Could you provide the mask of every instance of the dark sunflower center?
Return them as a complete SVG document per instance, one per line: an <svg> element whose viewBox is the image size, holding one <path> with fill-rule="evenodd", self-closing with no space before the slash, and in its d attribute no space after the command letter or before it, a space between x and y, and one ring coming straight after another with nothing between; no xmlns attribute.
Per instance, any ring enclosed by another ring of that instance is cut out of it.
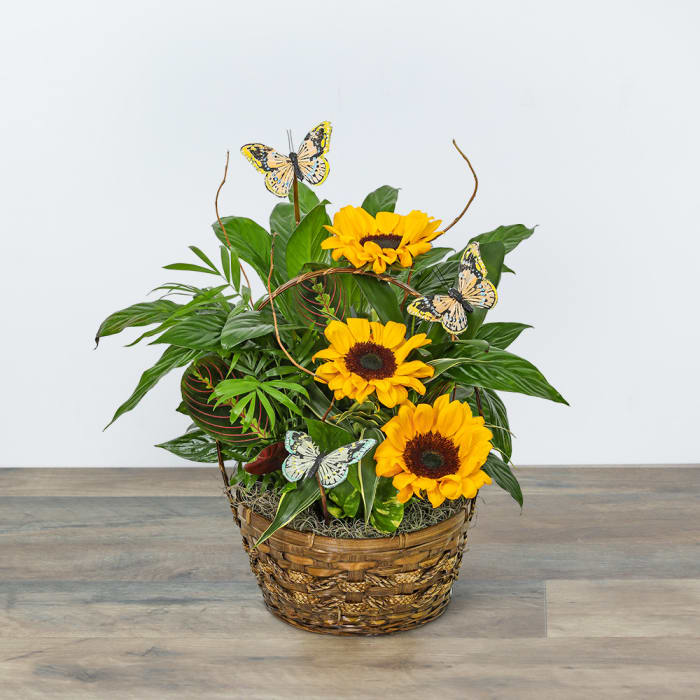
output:
<svg viewBox="0 0 700 700"><path fill-rule="evenodd" d="M364 342L353 345L345 356L345 362L348 369L367 380L374 379L382 379L393 375L396 369L396 360L390 349L372 342Z"/></svg>
<svg viewBox="0 0 700 700"><path fill-rule="evenodd" d="M438 433L431 432L417 435L407 443L404 452L404 459L409 470L416 475L436 479L446 475L456 473L459 468L459 457L457 448L451 439L445 437Z"/></svg>
<svg viewBox="0 0 700 700"><path fill-rule="evenodd" d="M402 237L394 234L381 234L377 235L371 235L361 238L359 242L362 246L366 242L371 241L377 244L379 247L384 248L396 249L399 247Z"/></svg>

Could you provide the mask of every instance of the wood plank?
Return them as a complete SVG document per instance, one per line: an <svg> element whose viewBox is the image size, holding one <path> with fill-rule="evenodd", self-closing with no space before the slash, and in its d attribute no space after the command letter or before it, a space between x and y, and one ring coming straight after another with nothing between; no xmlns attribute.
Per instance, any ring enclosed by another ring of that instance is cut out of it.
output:
<svg viewBox="0 0 700 700"><path fill-rule="evenodd" d="M279 643L296 634L293 628L283 625L265 609L258 587L251 575L246 582L104 582L88 583L77 581L0 583L0 637L72 637L146 638L163 636L185 638L241 636L247 640L275 638ZM428 638L452 637L457 638L490 637L494 638L543 637L545 633L544 589L543 582L480 582L476 585L466 581L457 581L448 613L426 627L421 636Z"/></svg>
<svg viewBox="0 0 700 700"><path fill-rule="evenodd" d="M422 643L421 630L387 637L354 639L329 637L292 630L281 639L249 640L236 637L225 639L182 639L167 637L144 639L0 639L0 666L4 700L25 700L35 698L132 698L142 700L154 698L297 698L325 700L329 694L349 700L364 700L368 697L414 699L438 696L447 699L511 697L524 698L608 699L695 698L700 681L700 639L551 639L511 640L442 638L438 646Z"/></svg>
<svg viewBox="0 0 700 700"><path fill-rule="evenodd" d="M555 580L547 582L547 628L549 637L700 637L700 579L663 579L659 580L601 580L597 581L575 580Z"/></svg>

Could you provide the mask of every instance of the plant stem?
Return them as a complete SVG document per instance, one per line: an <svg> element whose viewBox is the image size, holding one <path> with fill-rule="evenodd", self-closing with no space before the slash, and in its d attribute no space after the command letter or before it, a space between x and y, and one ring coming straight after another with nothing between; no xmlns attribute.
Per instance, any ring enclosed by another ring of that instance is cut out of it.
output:
<svg viewBox="0 0 700 700"><path fill-rule="evenodd" d="M478 412L481 417L484 418L484 415L482 405L480 392L478 387L474 386L475 401L476 401Z"/></svg>
<svg viewBox="0 0 700 700"><path fill-rule="evenodd" d="M317 472L316 477L319 486L321 498L321 504L325 523L330 523L330 516L327 507L327 503L325 490L321 482L320 476Z"/></svg>
<svg viewBox="0 0 700 700"><path fill-rule="evenodd" d="M216 440L216 445L218 465L226 488L227 490L229 486L229 478L225 468L221 446L220 442Z"/></svg>
<svg viewBox="0 0 700 700"><path fill-rule="evenodd" d="M293 187L293 200L295 221L297 226L299 225L300 221L300 213L298 195L298 181L296 171L294 172Z"/></svg>

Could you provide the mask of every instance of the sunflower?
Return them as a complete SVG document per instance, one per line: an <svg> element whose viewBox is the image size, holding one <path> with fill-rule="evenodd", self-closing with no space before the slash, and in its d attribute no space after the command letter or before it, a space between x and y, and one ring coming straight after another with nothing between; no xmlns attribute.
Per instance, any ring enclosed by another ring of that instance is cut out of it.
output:
<svg viewBox="0 0 700 700"><path fill-rule="evenodd" d="M378 212L374 218L361 207L345 206L334 215L333 225L324 227L333 235L321 242L322 249L333 249L332 257L336 261L343 257L350 261L356 268L360 268L371 262L374 273L384 273L387 266L397 262L403 267L411 267L414 257L430 250L431 246L430 241L437 237L440 233L437 229L441 222L420 211L413 211L406 215L401 215L391 212Z"/></svg>
<svg viewBox="0 0 700 700"><path fill-rule="evenodd" d="M486 428L482 417L472 415L469 404L450 400L447 393L431 404L420 404L416 406L408 402L400 407L398 414L387 422L382 429L388 438L376 449L375 455L377 476L393 477L393 486L398 489L397 499L405 504L413 495L420 497L424 490L433 507L437 507L447 498L474 497L481 486L491 483L491 479L481 468L491 450L492 433Z"/></svg>
<svg viewBox="0 0 700 700"><path fill-rule="evenodd" d="M390 408L407 401L407 386L422 394L426 391L419 378L432 377L435 368L417 360L406 362L406 357L414 349L431 343L423 332L405 339L406 325L390 321L386 325L360 318L349 318L346 323L334 320L326 326L325 335L330 343L329 347L316 353L313 358L330 360L317 368L316 376L327 383L337 399L350 398L362 403L373 391L381 403Z"/></svg>

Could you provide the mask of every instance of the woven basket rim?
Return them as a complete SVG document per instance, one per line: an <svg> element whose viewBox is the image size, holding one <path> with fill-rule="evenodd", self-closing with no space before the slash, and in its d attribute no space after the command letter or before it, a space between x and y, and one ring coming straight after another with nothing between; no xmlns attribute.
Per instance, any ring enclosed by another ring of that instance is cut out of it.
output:
<svg viewBox="0 0 700 700"><path fill-rule="evenodd" d="M470 509L474 508L475 499L471 499L465 506L456 513L439 523L412 532L376 538L336 538L309 532L303 532L284 526L271 535L270 540L276 540L299 546L330 552L345 552L349 550L375 552L403 549L423 544L442 537L448 532L460 529L469 517ZM269 527L271 521L234 499L239 518L247 522L262 533Z"/></svg>

